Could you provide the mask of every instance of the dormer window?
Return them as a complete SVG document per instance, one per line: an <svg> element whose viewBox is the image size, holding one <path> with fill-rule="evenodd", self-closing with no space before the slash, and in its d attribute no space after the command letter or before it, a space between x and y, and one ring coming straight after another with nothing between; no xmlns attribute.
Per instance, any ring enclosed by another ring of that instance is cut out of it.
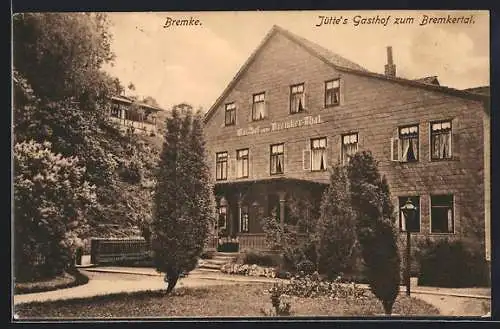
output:
<svg viewBox="0 0 500 329"><path fill-rule="evenodd" d="M267 116L267 112L265 98L265 92L253 95L252 114L252 120L255 121L261 120L266 118Z"/></svg>
<svg viewBox="0 0 500 329"><path fill-rule="evenodd" d="M336 80L332 80L325 82L325 107L329 107L339 105L340 103L340 79L334 79Z"/></svg>
<svg viewBox="0 0 500 329"><path fill-rule="evenodd" d="M290 87L290 112L291 114L303 112L305 108L305 102L304 83L300 84L294 85Z"/></svg>
<svg viewBox="0 0 500 329"><path fill-rule="evenodd" d="M236 107L234 103L230 103L225 105L225 126L229 126L237 124L236 123Z"/></svg>

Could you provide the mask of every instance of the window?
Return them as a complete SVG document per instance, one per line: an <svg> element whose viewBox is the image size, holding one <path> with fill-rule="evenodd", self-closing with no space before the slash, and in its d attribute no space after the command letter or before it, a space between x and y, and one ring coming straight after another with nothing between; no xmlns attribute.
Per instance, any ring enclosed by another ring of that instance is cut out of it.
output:
<svg viewBox="0 0 500 329"><path fill-rule="evenodd" d="M227 178L228 164L228 156L227 152L221 152L216 154L216 180L226 180Z"/></svg>
<svg viewBox="0 0 500 329"><path fill-rule="evenodd" d="M277 144L275 145L271 145L270 156L270 173L273 174L282 174L284 171L284 144Z"/></svg>
<svg viewBox="0 0 500 329"><path fill-rule="evenodd" d="M261 120L267 117L265 99L265 93L261 93L253 95L252 116L252 120L254 121Z"/></svg>
<svg viewBox="0 0 500 329"><path fill-rule="evenodd" d="M325 107L336 106L334 105L339 105L340 101L340 79L335 79L337 80L333 80L325 82Z"/></svg>
<svg viewBox="0 0 500 329"><path fill-rule="evenodd" d="M347 134L342 136L342 164L347 164L352 156L358 151L358 134L356 133L350 133L352 134Z"/></svg>
<svg viewBox="0 0 500 329"><path fill-rule="evenodd" d="M304 84L299 84L290 87L290 112L291 114L296 113L303 112L305 107L305 103Z"/></svg>
<svg viewBox="0 0 500 329"><path fill-rule="evenodd" d="M399 130L399 157L399 161L407 162L418 161L419 139L419 128L417 124L412 126L400 127Z"/></svg>
<svg viewBox="0 0 500 329"><path fill-rule="evenodd" d="M226 228L227 220L227 206L219 206L218 211L218 228L219 230L224 229Z"/></svg>
<svg viewBox="0 0 500 329"><path fill-rule="evenodd" d="M225 124L226 126L235 125L236 123L236 107L234 103L230 103L225 105Z"/></svg>
<svg viewBox="0 0 500 329"><path fill-rule="evenodd" d="M249 218L248 207L246 206L242 206L240 211L240 232L248 232L249 230Z"/></svg>
<svg viewBox="0 0 500 329"><path fill-rule="evenodd" d="M324 138L311 139L311 169L314 171L324 171L327 169L326 160L327 141L326 137Z"/></svg>
<svg viewBox="0 0 500 329"><path fill-rule="evenodd" d="M237 168L237 173L236 171L237 178L247 178L249 170L248 171L249 165L249 150L247 149L243 149L241 150L237 150L236 164Z"/></svg>
<svg viewBox="0 0 500 329"><path fill-rule="evenodd" d="M451 140L452 130L451 121L444 121L438 122L431 123L431 159L434 160L447 159L451 158L452 153L451 148Z"/></svg>
<svg viewBox="0 0 500 329"><path fill-rule="evenodd" d="M410 232L420 232L420 196L406 196L398 198L399 202L399 225L400 231L405 232L408 228ZM408 199L410 199L413 205L417 208L413 222L408 223L401 208L405 205Z"/></svg>
<svg viewBox="0 0 500 329"><path fill-rule="evenodd" d="M454 225L453 202L453 195L435 195L431 197L431 233L454 233Z"/></svg>

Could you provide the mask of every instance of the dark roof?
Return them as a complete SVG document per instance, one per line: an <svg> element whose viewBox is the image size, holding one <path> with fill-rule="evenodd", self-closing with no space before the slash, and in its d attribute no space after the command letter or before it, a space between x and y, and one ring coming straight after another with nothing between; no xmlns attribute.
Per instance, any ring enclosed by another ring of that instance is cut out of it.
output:
<svg viewBox="0 0 500 329"><path fill-rule="evenodd" d="M437 76L430 76L421 78L417 79L414 79L414 81L420 82L422 83L438 85L439 86L440 84L438 80Z"/></svg>
<svg viewBox="0 0 500 329"><path fill-rule="evenodd" d="M112 100L128 104L134 103L132 102L136 101L131 98L125 96L119 95L121 96L112 96L111 98ZM137 104L142 107L144 107L157 111L163 111L163 109L158 107L147 104L142 102L138 102Z"/></svg>
<svg viewBox="0 0 500 329"><path fill-rule="evenodd" d="M490 86L479 86L481 87L476 87L464 89L466 91L472 93L484 95L490 95Z"/></svg>
<svg viewBox="0 0 500 329"><path fill-rule="evenodd" d="M385 80L420 88L452 94L456 96L483 101L487 99L485 95L443 86L436 84L426 82L421 79L413 80L371 72L359 65L346 59L339 55L317 44L295 34L276 25L274 25L237 73L212 106L205 115L204 122L207 122L212 115L223 100L242 75L254 60L256 56L274 34L279 33L283 35L305 49L307 51L327 64L340 71L346 72L358 75Z"/></svg>

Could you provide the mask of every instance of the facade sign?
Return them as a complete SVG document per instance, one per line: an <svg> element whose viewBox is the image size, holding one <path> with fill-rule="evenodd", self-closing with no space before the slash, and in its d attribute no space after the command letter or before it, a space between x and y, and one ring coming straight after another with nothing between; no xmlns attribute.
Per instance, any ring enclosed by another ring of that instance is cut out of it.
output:
<svg viewBox="0 0 500 329"><path fill-rule="evenodd" d="M254 135L278 131L286 129L295 128L314 125L322 123L320 114L316 116L307 116L300 119L293 119L277 122L271 122L270 126L262 127L258 126L254 127L241 128L237 130L237 136L241 136Z"/></svg>

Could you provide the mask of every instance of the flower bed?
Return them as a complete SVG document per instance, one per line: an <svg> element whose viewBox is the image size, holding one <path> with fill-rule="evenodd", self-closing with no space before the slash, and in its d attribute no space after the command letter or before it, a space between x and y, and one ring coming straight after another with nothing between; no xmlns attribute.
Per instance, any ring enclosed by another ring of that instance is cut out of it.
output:
<svg viewBox="0 0 500 329"><path fill-rule="evenodd" d="M245 264L229 263L221 266L221 272L229 274L265 277L270 278L274 278L277 276L276 269L272 267L266 267L260 266L253 264L254 265Z"/></svg>

